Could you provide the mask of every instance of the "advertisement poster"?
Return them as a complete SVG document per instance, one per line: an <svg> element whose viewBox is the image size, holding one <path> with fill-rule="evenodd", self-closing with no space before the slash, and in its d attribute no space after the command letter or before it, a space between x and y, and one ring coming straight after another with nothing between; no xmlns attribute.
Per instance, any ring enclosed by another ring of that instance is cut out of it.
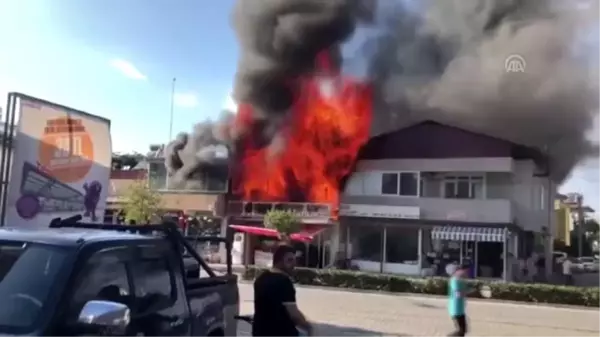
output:
<svg viewBox="0 0 600 337"><path fill-rule="evenodd" d="M84 217L83 221L99 223L103 222L110 176L111 154L110 121L103 118L28 99L20 99L20 114L13 155L7 202L6 218L5 225L11 227L25 226L38 227L47 227L50 221L57 217L64 218L80 214Z"/></svg>

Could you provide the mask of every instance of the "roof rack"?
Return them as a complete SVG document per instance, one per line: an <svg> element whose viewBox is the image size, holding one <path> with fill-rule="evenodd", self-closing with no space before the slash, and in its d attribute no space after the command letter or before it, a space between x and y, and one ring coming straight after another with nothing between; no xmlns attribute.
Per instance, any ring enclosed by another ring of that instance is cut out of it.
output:
<svg viewBox="0 0 600 337"><path fill-rule="evenodd" d="M104 230L111 230L146 235L153 235L156 233L160 233L164 234L166 238L182 246L206 271L211 278L217 276L210 266L203 259L189 241L208 241L221 243L225 243L227 251L226 257L227 271L228 275L232 273L231 242L227 237L189 236L184 236L179 230L175 222L169 221L164 222L161 224L139 225L97 224L99 223L87 223L79 222L84 218L80 215L76 215L65 219L57 218L51 220L49 228L74 228Z"/></svg>

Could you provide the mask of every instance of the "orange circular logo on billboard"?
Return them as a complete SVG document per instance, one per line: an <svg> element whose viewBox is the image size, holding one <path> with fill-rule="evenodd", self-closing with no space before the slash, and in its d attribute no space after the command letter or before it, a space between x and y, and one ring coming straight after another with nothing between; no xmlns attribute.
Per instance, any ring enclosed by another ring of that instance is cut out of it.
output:
<svg viewBox="0 0 600 337"><path fill-rule="evenodd" d="M81 120L66 117L47 121L43 134L40 139L39 153L38 155L40 168L56 179L64 183L72 183L82 180L89 172L92 166L94 157L93 144L90 136L83 125Z"/></svg>

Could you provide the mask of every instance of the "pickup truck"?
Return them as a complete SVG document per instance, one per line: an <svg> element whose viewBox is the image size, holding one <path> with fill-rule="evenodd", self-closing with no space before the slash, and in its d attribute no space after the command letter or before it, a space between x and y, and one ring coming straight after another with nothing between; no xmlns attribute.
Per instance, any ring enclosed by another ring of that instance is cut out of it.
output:
<svg viewBox="0 0 600 337"><path fill-rule="evenodd" d="M106 335L214 336L237 335L236 317L239 313L239 296L236 276L231 273L231 240L219 237L200 237L193 240L224 242L227 248L227 274L218 276L197 253L190 241L181 234L174 223L141 226L105 225L80 223L78 219L54 219L48 229L0 228L0 335L52 335L73 336Z"/></svg>

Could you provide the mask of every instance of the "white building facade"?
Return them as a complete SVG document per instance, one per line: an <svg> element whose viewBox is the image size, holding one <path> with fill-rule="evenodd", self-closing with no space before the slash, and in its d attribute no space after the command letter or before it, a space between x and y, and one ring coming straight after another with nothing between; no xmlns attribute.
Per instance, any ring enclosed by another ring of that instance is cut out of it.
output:
<svg viewBox="0 0 600 337"><path fill-rule="evenodd" d="M361 270L412 275L427 275L440 274L440 268L449 263L466 263L472 266L474 276L513 279L513 266L517 258L525 258L535 252L546 257L546 272L550 272L553 235L553 198L556 188L547 177L541 154L534 150L502 140L431 122L425 122L372 140L365 148L355 170L346 183L339 212L339 225L333 234L332 242L339 242L339 246L334 248Z"/></svg>

